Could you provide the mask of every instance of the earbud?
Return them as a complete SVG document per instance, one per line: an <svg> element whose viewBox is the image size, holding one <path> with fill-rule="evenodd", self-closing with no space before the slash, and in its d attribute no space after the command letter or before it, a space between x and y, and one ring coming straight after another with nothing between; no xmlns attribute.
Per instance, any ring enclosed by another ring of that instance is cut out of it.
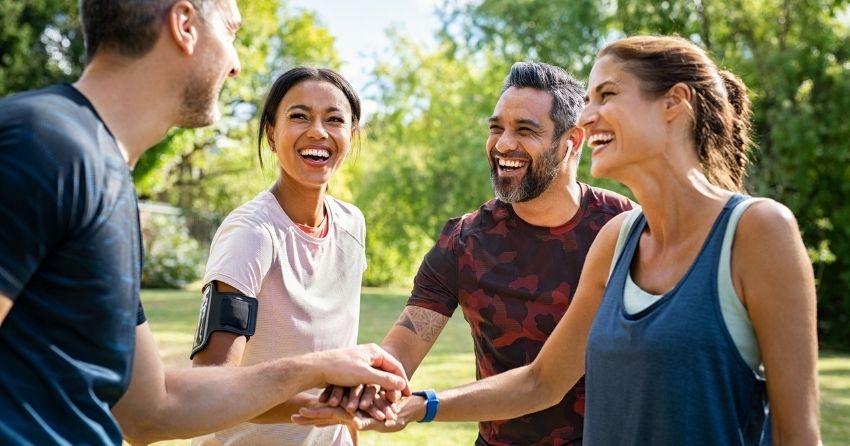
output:
<svg viewBox="0 0 850 446"><path fill-rule="evenodd" d="M568 140L567 143L568 150L571 151L573 148L573 144L572 140Z"/></svg>

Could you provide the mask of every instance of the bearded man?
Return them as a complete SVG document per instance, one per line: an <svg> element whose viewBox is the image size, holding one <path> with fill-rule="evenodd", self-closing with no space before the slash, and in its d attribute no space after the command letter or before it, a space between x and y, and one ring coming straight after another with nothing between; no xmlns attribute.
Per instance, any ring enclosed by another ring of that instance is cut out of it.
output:
<svg viewBox="0 0 850 446"><path fill-rule="evenodd" d="M476 358L476 378L480 379L528 364L536 357L544 343L566 311L576 288L587 253L600 228L614 216L633 207L624 196L577 182L577 170L585 131L575 125L583 107L584 87L561 67L535 62L514 63L489 122L489 135L486 146L496 198L484 203L478 210L446 222L437 242L421 262L407 306L380 345L399 360L411 377L458 306L470 325ZM584 407L584 382L582 378L557 406L516 419L480 423L476 445L514 445L518 444L581 445ZM329 405L341 404L351 413L372 407L374 388L353 397L337 387L330 395ZM417 392L413 396L428 399L429 406L438 404L431 392ZM375 404L385 405L379 397Z"/></svg>

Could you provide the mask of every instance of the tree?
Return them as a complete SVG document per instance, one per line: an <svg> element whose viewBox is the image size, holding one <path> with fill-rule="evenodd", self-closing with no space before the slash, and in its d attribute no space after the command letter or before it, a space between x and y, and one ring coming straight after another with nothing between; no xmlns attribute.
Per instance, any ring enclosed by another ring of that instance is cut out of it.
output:
<svg viewBox="0 0 850 446"><path fill-rule="evenodd" d="M797 217L817 275L821 340L826 344L847 346L850 338L850 298L845 291L850 287L850 209L844 204L850 190L850 153L847 149L850 132L845 120L850 108L850 49L846 46L850 13L847 0L699 0L572 2L484 0L473 4L450 2L446 3L444 32L458 45L481 49L490 48L510 58L527 56L551 61L585 74L589 68L589 57L605 43L620 36L640 33L681 34L711 51L720 63L742 77L750 88L754 104L757 150L749 178L750 188L759 195L772 197L788 205Z"/></svg>
<svg viewBox="0 0 850 446"><path fill-rule="evenodd" d="M0 0L0 97L16 92L43 87L61 81L67 81L77 78L84 65L84 48L77 17L77 6L75 0L33 0L24 2L15 0Z"/></svg>

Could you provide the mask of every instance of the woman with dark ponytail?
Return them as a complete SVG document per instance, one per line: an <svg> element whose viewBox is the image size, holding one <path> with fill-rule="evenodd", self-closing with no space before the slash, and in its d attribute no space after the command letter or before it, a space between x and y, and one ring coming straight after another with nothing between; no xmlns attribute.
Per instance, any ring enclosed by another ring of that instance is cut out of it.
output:
<svg viewBox="0 0 850 446"><path fill-rule="evenodd" d="M435 420L446 421L510 419L554 405L586 373L584 445L817 445L819 438L815 288L812 269L793 214L779 202L742 195L750 146L750 105L743 82L733 74L718 69L706 52L687 40L675 37L639 36L616 41L600 51L590 75L585 108L579 120L592 156L591 175L615 179L629 187L642 207L613 218L598 235L586 259L576 294L569 308L535 360L527 366L438 394ZM425 415L422 399L403 400L397 426ZM359 427L389 428L386 424L358 418ZM305 412L320 417L321 409Z"/></svg>

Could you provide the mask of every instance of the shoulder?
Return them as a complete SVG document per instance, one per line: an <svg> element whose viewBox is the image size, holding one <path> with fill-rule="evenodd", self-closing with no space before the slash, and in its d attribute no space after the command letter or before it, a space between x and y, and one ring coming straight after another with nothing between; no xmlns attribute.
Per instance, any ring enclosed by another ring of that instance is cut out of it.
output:
<svg viewBox="0 0 850 446"><path fill-rule="evenodd" d="M786 244L799 237L799 231L796 219L793 213L787 206L771 199L759 199L743 212L736 231L736 244L747 245L761 245L765 243L775 243Z"/></svg>
<svg viewBox="0 0 850 446"><path fill-rule="evenodd" d="M339 200L331 196L327 195L326 198L326 202L329 206L329 210L332 214L332 216L348 224L352 224L358 226L365 226L365 219L361 210L353 204Z"/></svg>
<svg viewBox="0 0 850 446"><path fill-rule="evenodd" d="M476 210L459 217L449 220L449 223L453 223L457 228L458 232L464 236L487 230L499 225L515 216L510 205L494 198L484 203Z"/></svg>
<svg viewBox="0 0 850 446"><path fill-rule="evenodd" d="M244 240L253 240L258 243L271 238L271 227L274 225L272 216L270 214L270 205L275 203L270 203L268 199L262 194L236 208L228 214L219 227L216 233L213 243L222 238L238 238Z"/></svg>
<svg viewBox="0 0 850 446"><path fill-rule="evenodd" d="M67 85L56 85L45 89L17 94L0 100L0 149L5 154L14 154L30 160L42 159L60 166L69 164L77 160L85 160L88 152L96 151L98 144L98 133L100 122L83 96Z"/></svg>
<svg viewBox="0 0 850 446"><path fill-rule="evenodd" d="M587 202L587 209L592 212L608 214L613 216L625 211L633 209L636 205L626 197L616 192L601 188L597 188L589 185L584 185L586 188L585 198Z"/></svg>
<svg viewBox="0 0 850 446"><path fill-rule="evenodd" d="M331 224L353 237L360 245L365 246L365 232L366 228L365 217L359 208L352 204L337 199L331 196L327 195L325 201L328 207L328 211L331 217Z"/></svg>

